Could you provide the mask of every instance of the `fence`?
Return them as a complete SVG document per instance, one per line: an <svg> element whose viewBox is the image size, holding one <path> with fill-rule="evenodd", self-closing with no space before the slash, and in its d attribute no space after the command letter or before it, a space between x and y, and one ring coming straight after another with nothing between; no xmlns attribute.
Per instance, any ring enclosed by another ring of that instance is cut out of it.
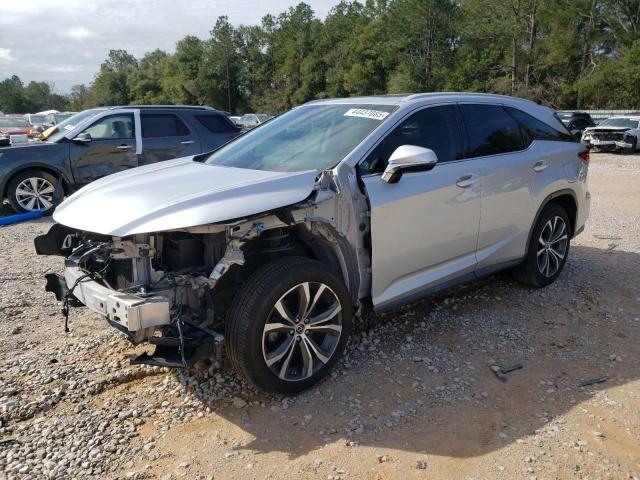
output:
<svg viewBox="0 0 640 480"><path fill-rule="evenodd" d="M561 110L564 112L580 112L587 113L595 120L603 120L610 117L620 115L632 115L630 114L640 115L640 111L639 113L638 110Z"/></svg>

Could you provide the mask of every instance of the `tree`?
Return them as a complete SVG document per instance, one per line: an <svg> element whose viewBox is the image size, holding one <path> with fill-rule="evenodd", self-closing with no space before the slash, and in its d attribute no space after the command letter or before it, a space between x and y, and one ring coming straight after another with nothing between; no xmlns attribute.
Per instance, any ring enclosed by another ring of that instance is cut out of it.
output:
<svg viewBox="0 0 640 480"><path fill-rule="evenodd" d="M24 88L22 82L18 76L15 75L0 82L0 111L7 113L27 113L26 100L24 94Z"/></svg>
<svg viewBox="0 0 640 480"><path fill-rule="evenodd" d="M137 66L137 62L135 58L123 50L111 50L107 58L101 67L93 82L91 91L92 103L99 106L118 105L125 105L130 103L131 96L128 81L128 77Z"/></svg>
<svg viewBox="0 0 640 480"><path fill-rule="evenodd" d="M163 87L163 79L166 73L169 59L169 55L163 51L158 49L154 51L146 54L129 73L127 83L129 89L130 103L137 104L168 104L172 103L170 97L165 91Z"/></svg>
<svg viewBox="0 0 640 480"><path fill-rule="evenodd" d="M84 109L90 107L90 89L83 84L81 84L72 86L71 91L69 95L70 109L73 111L79 111Z"/></svg>
<svg viewBox="0 0 640 480"><path fill-rule="evenodd" d="M192 36L187 36L178 42L176 46L176 52L168 58L165 66L163 78L161 80L163 91L168 98L170 103L177 104L200 104L199 90L197 81L201 66L204 49L204 45L202 41L196 37Z"/></svg>
<svg viewBox="0 0 640 480"><path fill-rule="evenodd" d="M205 43L203 51L202 67L199 72L198 79L199 97L205 104L220 105L229 112L234 112L240 100L240 74L242 67L242 62L239 54L240 46L240 38L238 33L229 22L226 15L218 18L214 27L211 32L211 39Z"/></svg>

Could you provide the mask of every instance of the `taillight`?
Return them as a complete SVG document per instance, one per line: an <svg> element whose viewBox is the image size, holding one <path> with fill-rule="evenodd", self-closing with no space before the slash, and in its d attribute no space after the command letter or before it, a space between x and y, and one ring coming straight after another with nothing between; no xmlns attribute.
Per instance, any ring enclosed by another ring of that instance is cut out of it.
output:
<svg viewBox="0 0 640 480"><path fill-rule="evenodd" d="M588 149L585 149L585 150L579 153L578 155L584 163L588 164L590 160L590 153Z"/></svg>

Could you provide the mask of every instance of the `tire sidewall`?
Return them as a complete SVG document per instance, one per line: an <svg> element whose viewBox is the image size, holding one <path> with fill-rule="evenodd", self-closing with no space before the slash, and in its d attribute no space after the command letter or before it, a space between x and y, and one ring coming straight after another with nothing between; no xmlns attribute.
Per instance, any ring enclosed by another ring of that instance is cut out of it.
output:
<svg viewBox="0 0 640 480"><path fill-rule="evenodd" d="M7 197L12 208L19 213L31 212L25 209L18 203L16 195L16 189L21 182L26 179L35 177L44 179L51 183L55 187L57 186L58 180L49 173L38 170L28 170L17 174L9 181L7 188ZM43 215L49 215L53 213L57 204L54 202L52 207L43 211ZM64 190L61 190L60 194L60 198L63 198L64 194Z"/></svg>
<svg viewBox="0 0 640 480"><path fill-rule="evenodd" d="M544 208L535 225L530 242L526 265L535 284L539 286L545 286L553 283L562 272L570 251L570 242L572 234L572 227L567 212L559 205L553 204ZM567 248L564 257L560 263L560 267L556 273L550 277L545 276L539 271L537 261L538 242L543 229L547 222L555 216L559 216L564 220L567 230Z"/></svg>
<svg viewBox="0 0 640 480"><path fill-rule="evenodd" d="M331 370L336 361L340 358L350 335L352 323L352 310L350 297L343 283L333 274L325 270L321 263L311 262L301 263L290 272L253 310L254 318L247 330L246 352L244 352L249 374L257 385L270 390L276 390L282 393L294 393L305 389L316 383L326 376ZM342 328L340 339L329 362L313 375L307 379L298 381L284 381L278 378L264 362L262 350L262 340L264 326L277 300L294 286L304 282L314 282L323 283L330 287L336 295L341 304Z"/></svg>

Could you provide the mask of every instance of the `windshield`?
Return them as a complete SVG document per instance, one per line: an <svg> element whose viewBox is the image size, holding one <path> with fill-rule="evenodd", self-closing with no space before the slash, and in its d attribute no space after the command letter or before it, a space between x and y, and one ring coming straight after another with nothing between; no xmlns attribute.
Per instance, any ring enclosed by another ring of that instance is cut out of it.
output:
<svg viewBox="0 0 640 480"><path fill-rule="evenodd" d="M71 130L84 121L96 115L105 109L92 109L90 110L86 110L71 116L54 127L54 131L48 135L44 136L43 140L48 140L52 142L57 142L67 134Z"/></svg>
<svg viewBox="0 0 640 480"><path fill-rule="evenodd" d="M309 105L296 108L249 132L211 154L204 162L208 164L248 169L289 172L296 171L315 170L319 171L335 166L387 117L397 106L387 105L339 104L341 105Z"/></svg>
<svg viewBox="0 0 640 480"><path fill-rule="evenodd" d="M30 125L26 120L18 118L10 118L2 117L4 118L0 118L0 127L30 127Z"/></svg>
<svg viewBox="0 0 640 480"><path fill-rule="evenodd" d="M609 118L598 125L601 126L607 126L627 128L638 128L639 121L638 119L624 118Z"/></svg>
<svg viewBox="0 0 640 480"><path fill-rule="evenodd" d="M44 123L45 117L44 115L30 115L29 118L31 124L36 125L40 125Z"/></svg>
<svg viewBox="0 0 640 480"><path fill-rule="evenodd" d="M72 114L56 114L54 115L56 122L56 124L58 124L74 115Z"/></svg>

